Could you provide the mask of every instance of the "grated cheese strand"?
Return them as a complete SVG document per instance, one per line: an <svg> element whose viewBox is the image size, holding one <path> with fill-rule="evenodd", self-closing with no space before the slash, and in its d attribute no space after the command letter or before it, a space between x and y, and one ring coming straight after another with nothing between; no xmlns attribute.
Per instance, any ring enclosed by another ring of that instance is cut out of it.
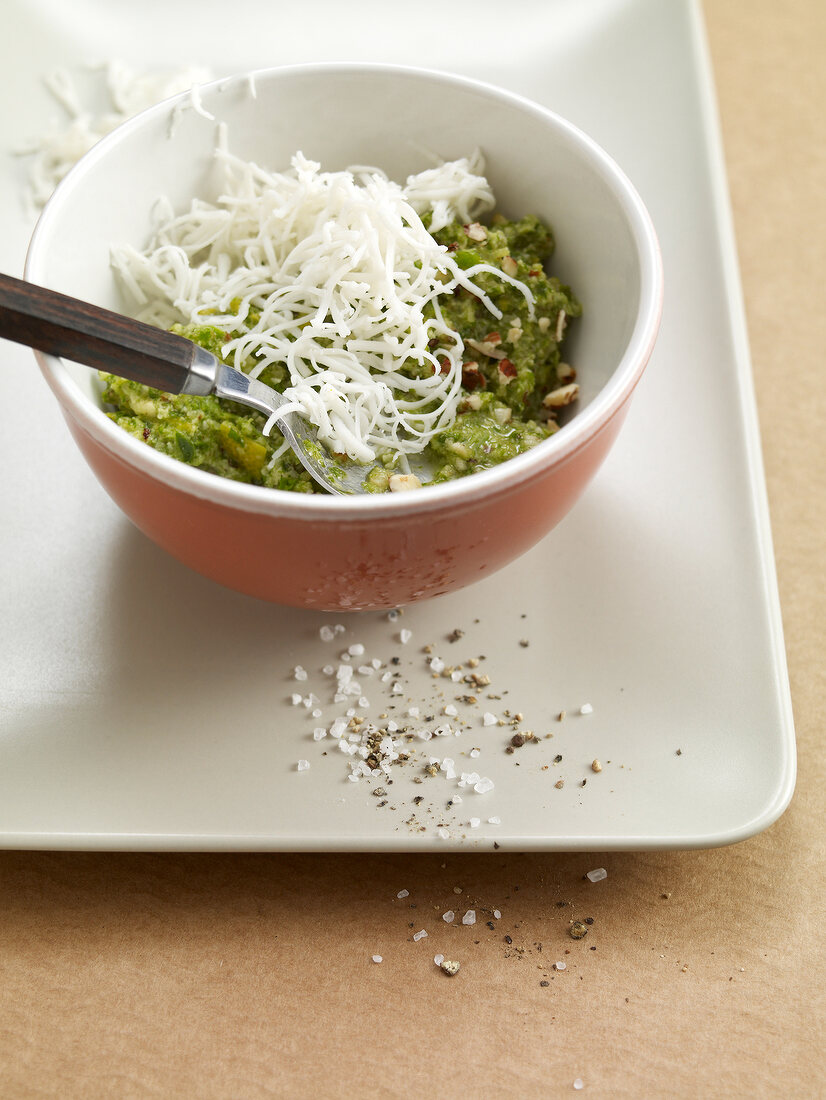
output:
<svg viewBox="0 0 826 1100"><path fill-rule="evenodd" d="M332 452L365 464L388 452L405 471L408 457L422 452L430 441L453 424L461 394L463 340L444 320L438 299L460 286L477 296L497 320L502 314L472 280L483 270L518 288L533 306L529 287L485 263L464 272L424 226L421 215L432 213L432 229L455 220L472 221L495 202L478 153L411 176L402 187L377 169L358 165L340 172L322 172L320 164L296 152L288 171L274 174L229 153L223 125L215 152L223 183L216 203L194 199L189 210L176 216L163 200L155 210L157 228L151 245L144 253L124 245L112 249L112 263L143 319L167 328L174 322L213 325L229 334L223 356L239 370L251 358L255 378L271 363L287 366L286 409L267 421L267 433L288 410L300 413L317 427L319 439ZM430 350L433 338L443 338L447 346Z"/></svg>

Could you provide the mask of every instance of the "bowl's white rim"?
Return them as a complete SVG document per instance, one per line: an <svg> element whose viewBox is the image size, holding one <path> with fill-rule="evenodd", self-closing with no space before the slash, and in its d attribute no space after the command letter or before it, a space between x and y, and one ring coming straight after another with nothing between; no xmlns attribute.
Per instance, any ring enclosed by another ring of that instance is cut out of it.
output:
<svg viewBox="0 0 826 1100"><path fill-rule="evenodd" d="M556 113L524 97L485 82L437 70L401 65L329 62L259 69L214 81L199 88L201 100L236 83L323 72L385 74L433 80L465 88L533 114L562 131L580 145L597 173L609 184L627 218L640 261L640 308L629 343L614 373L588 406L553 436L531 450L487 471L429 488L427 492L346 497L292 493L222 479L155 451L119 428L101 410L82 395L61 359L41 352L35 353L47 383L81 428L119 460L184 493L243 511L322 521L365 520L463 508L489 496L507 492L549 468L565 464L600 430L632 393L650 357L659 330L663 298L662 260L654 227L642 199L622 169L592 138ZM24 276L33 283L42 282L50 232L65 197L125 134L142 126L149 117L168 115L191 94L183 92L136 115L103 138L71 169L47 203L35 227L27 253Z"/></svg>

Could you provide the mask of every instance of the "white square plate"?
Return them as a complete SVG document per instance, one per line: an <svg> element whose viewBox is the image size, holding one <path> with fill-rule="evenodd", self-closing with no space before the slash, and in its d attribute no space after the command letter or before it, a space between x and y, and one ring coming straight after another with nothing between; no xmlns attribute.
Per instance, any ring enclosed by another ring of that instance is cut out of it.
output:
<svg viewBox="0 0 826 1100"><path fill-rule="evenodd" d="M397 623L382 615L325 616L266 605L219 588L176 563L135 531L101 492L73 446L28 350L1 346L4 424L2 637L0 641L0 841L5 847L237 850L420 850L461 847L549 850L702 847L740 840L768 826L786 807L794 785L794 737L746 337L708 61L695 5L657 0L543 0L522 4L509 24L494 2L421 3L401 36L381 0L361 4L357 21L335 0L314 6L311 37L303 19L245 0L233 7L233 25L257 29L239 39L214 33L227 7L216 2L114 6L98 0L15 2L5 14L0 51L2 132L13 147L41 133L59 111L37 81L52 68L121 57L140 68L208 64L219 75L278 63L362 58L450 69L519 91L572 119L618 159L646 200L661 239L667 278L662 334L617 447L580 504L551 536L511 568L461 593L409 608ZM384 666L361 678L367 712L419 729L451 703L468 723L459 736L412 742L414 760L394 768L386 799L372 794L379 781L348 782L348 757L311 732L343 712L321 668L354 642ZM19 275L31 224L22 211L23 162L6 159L0 167L0 260L3 270ZM430 674L425 646L452 665L476 656L491 679L474 704L454 700L471 688ZM481 794L423 770L430 754L494 780L494 789ZM506 708L543 739L506 753L511 726L483 725L485 711L506 719ZM339 622L346 628L331 644L320 641L319 626ZM322 717L289 697L317 694ZM293 679L297 664L309 671L306 682ZM397 672L400 691L380 678Z"/></svg>

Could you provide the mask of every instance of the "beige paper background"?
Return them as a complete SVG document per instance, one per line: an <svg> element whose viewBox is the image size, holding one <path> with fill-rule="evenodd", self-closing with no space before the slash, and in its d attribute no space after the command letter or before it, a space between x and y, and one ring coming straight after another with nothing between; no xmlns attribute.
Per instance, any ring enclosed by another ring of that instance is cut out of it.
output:
<svg viewBox="0 0 826 1100"><path fill-rule="evenodd" d="M826 7L821 0L706 0L704 6L716 78L752 349L799 749L799 781L791 808L768 832L732 848L704 852L576 855L420 856L149 855L0 853L0 1096L5 1097L524 1097L570 1096L578 1076L588 1097L815 1097L826 1094L824 1043L824 755L820 744L826 716L826 598L822 581L826 499L825 244L826 146ZM436 941L408 942L425 914L472 907L504 910L495 931L481 920L471 938L447 926L439 950L455 935L463 971L451 980L426 964ZM575 943L565 931L572 916L595 918L587 938ZM582 873L601 864L610 871L607 881L591 885ZM567 961L564 973L548 969L556 959Z"/></svg>

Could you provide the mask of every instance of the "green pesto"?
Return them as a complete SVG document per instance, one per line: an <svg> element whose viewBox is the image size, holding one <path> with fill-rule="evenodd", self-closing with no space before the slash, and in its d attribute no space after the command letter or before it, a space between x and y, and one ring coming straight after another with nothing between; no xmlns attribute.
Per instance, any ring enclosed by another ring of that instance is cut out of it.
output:
<svg viewBox="0 0 826 1100"><path fill-rule="evenodd" d="M551 229L533 215L512 222L495 215L480 242L480 228L452 224L434 234L464 271L484 262L529 285L534 296L534 314L518 289L488 271L472 275L473 281L503 314L498 322L477 297L462 288L438 301L445 321L464 341L463 395L454 424L431 443L423 456L435 472L434 482L446 481L494 466L530 449L558 429L543 407L541 398L560 384L560 348L556 338L560 310L569 318L579 317L582 309L570 289L544 270L555 246ZM218 476L265 487L302 492L322 492L290 449L273 460L284 439L276 427L264 437L265 417L238 404L211 397L175 396L104 373L103 399L111 408L108 414L120 427L163 453ZM219 356L228 336L214 326L205 325L173 326L174 330ZM375 493L386 492L393 464L390 454L365 478L365 490ZM259 375L260 380L280 392L288 383L286 367L272 363ZM342 474L338 456L326 463L333 474ZM469 340L486 346L481 352L468 344ZM421 368L409 363L411 374ZM438 354L439 340L430 346Z"/></svg>

